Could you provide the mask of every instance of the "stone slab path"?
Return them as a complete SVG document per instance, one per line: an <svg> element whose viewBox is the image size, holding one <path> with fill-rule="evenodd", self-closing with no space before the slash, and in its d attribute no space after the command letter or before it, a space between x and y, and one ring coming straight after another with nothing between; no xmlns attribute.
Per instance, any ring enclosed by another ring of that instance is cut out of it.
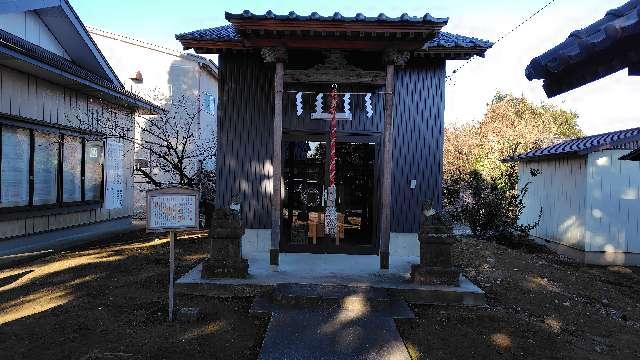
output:
<svg viewBox="0 0 640 360"><path fill-rule="evenodd" d="M325 286L301 286L284 285L276 288L271 297L258 297L253 307L254 312L271 312L271 318L259 357L260 360L335 359L378 359L409 360L410 357L395 325L394 318L412 318L413 314L404 301L390 298L384 293L368 288Z"/></svg>

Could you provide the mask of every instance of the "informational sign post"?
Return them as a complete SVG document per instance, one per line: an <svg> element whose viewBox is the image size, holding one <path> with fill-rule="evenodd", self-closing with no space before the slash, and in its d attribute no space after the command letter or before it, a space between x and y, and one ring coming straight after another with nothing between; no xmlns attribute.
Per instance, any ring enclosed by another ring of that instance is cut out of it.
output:
<svg viewBox="0 0 640 360"><path fill-rule="evenodd" d="M169 260L170 266L169 293L169 320L173 321L174 290L175 252L174 254L175 242L175 231L196 230L199 228L199 192L192 189L181 187L171 187L153 190L147 192L147 232L162 232L169 231L170 247L170 256Z"/></svg>

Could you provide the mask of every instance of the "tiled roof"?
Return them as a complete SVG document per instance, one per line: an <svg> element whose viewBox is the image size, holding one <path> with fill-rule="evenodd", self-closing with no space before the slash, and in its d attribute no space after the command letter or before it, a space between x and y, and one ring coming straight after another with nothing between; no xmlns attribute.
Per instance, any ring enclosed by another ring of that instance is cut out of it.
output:
<svg viewBox="0 0 640 360"><path fill-rule="evenodd" d="M229 24L217 27L205 29L197 30L189 32L178 34L174 37L178 40L199 40L222 41L240 41L241 39L240 35L237 32L234 25Z"/></svg>
<svg viewBox="0 0 640 360"><path fill-rule="evenodd" d="M421 17L411 16L405 13L398 17L389 17L381 12L378 16L370 17L358 12L354 17L344 16L337 11L331 16L323 16L316 12L313 12L308 16L299 15L292 11L285 15L274 14L271 10L262 15L255 14L248 10L244 10L241 14L235 14L226 12L224 17L228 20L267 20L298 21L316 21L339 22L360 22L364 23L368 22L379 23L403 23L426 24L447 24L449 18L435 18L428 13Z"/></svg>
<svg viewBox="0 0 640 360"><path fill-rule="evenodd" d="M640 144L640 128L633 128L624 130L589 136L568 140L540 149L534 150L505 159L505 161L519 161L555 157L582 155L605 149L624 148L637 148Z"/></svg>
<svg viewBox="0 0 640 360"><path fill-rule="evenodd" d="M566 85L566 89L549 89L553 96L572 89L625 68L628 66L627 57L630 51L638 50L637 43L640 32L640 0L632 0L617 8L608 11L604 17L583 29L572 32L566 40L548 51L531 60L525 71L525 75L529 80L538 79L553 80L554 77L563 77L563 72L574 65L580 66L596 58L599 54L607 53L612 56L602 58L592 65L584 68L579 76L566 74L574 83ZM626 41L630 41L629 48L617 49ZM615 54L611 51L620 51L620 54ZM639 56L638 51L632 56Z"/></svg>
<svg viewBox="0 0 640 360"><path fill-rule="evenodd" d="M423 48L426 49L437 47L444 48L460 47L469 48L490 48L493 46L493 42L488 41L473 37L466 36L440 31L433 40L426 43Z"/></svg>
<svg viewBox="0 0 640 360"><path fill-rule="evenodd" d="M625 160L640 161L640 148L637 149L625 155L620 158L621 160Z"/></svg>
<svg viewBox="0 0 640 360"><path fill-rule="evenodd" d="M0 46L19 53L33 59L59 70L80 78L84 80L116 92L122 96L143 104L152 109L158 110L156 106L138 95L126 90L121 86L92 73L77 65L70 60L21 38L6 31L0 29Z"/></svg>
<svg viewBox="0 0 640 360"><path fill-rule="evenodd" d="M436 48L450 48L454 47L475 48L490 48L493 44L492 42L476 38L445 32L439 32L434 39L428 42L424 45L423 49ZM241 37L236 30L234 25L230 24L213 28L199 30L175 35L177 40L194 40L217 41L226 42L241 41Z"/></svg>

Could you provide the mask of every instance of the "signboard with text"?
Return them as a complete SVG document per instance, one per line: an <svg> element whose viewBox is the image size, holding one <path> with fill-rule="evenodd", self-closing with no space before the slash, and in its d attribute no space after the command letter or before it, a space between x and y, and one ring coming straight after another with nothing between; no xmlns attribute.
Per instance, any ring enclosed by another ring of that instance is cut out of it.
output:
<svg viewBox="0 0 640 360"><path fill-rule="evenodd" d="M152 190L147 192L147 231L169 231L199 229L199 195L198 191L192 189L180 187L171 187L162 189Z"/></svg>
<svg viewBox="0 0 640 360"><path fill-rule="evenodd" d="M104 168L105 176L105 190L104 209L118 209L123 207L124 201L124 182L123 169L124 147L117 139L109 138L106 142L106 151ZM88 155L91 157L91 153Z"/></svg>

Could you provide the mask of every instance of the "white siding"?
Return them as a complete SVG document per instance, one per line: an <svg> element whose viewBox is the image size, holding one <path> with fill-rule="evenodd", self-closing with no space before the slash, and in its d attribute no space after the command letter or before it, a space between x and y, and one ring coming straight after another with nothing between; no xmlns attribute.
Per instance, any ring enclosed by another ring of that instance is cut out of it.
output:
<svg viewBox="0 0 640 360"><path fill-rule="evenodd" d="M68 55L51 32L36 13L31 10L26 12L0 14L0 29L4 30L55 53L69 59Z"/></svg>
<svg viewBox="0 0 640 360"><path fill-rule="evenodd" d="M116 111L118 121L124 126L128 124L131 128L131 137L133 130L133 115L124 109L88 97L76 91L12 69L4 66L0 66L0 114L8 114L22 116L35 120L78 128L83 126L76 121L76 106L79 107L80 116L98 117L108 109ZM133 178L131 174L133 167L133 145L127 142L123 164L125 179L125 206L121 209L112 210L98 209L67 214L36 216L30 216L27 212L22 219L11 220L0 220L0 239L5 238L30 234L130 216L133 210Z"/></svg>
<svg viewBox="0 0 640 360"><path fill-rule="evenodd" d="M175 50L148 43L119 34L112 33L89 27L89 32L126 88L155 102L159 100L166 101L171 96L177 96L186 95L195 99L202 99L207 93L218 97L218 86L217 79L209 72L202 69L199 63ZM199 129L195 129L201 145L215 140L217 123L216 119L217 109L211 112L205 111L203 104L198 104L194 102L194 106L199 106L202 110L199 114ZM153 187L143 183L142 179L136 179L135 202L137 211L144 210L146 197L145 190ZM152 117L139 115L136 119L136 138L140 139L141 131ZM204 168L210 170L215 170L215 158L203 164ZM171 182L171 176L161 173L155 178L163 182ZM142 150L136 149L136 158L148 159L149 155ZM144 81L138 82L130 79L139 71L142 75Z"/></svg>
<svg viewBox="0 0 640 360"><path fill-rule="evenodd" d="M536 222L541 207L542 209L542 217L539 226L532 231L532 235L579 249L585 250L585 223L584 219L585 205L586 171L586 157L579 158L566 158L551 160L519 162L519 188L523 187L526 183L530 183L528 192L525 198L526 207L520 221L525 224ZM535 177L531 176L530 169L538 169L541 173Z"/></svg>
<svg viewBox="0 0 640 360"><path fill-rule="evenodd" d="M618 159L629 150L606 150L592 153L588 157L587 188L586 199L587 251L622 252L640 253L640 202L639 198L640 186L640 162L624 161Z"/></svg>

